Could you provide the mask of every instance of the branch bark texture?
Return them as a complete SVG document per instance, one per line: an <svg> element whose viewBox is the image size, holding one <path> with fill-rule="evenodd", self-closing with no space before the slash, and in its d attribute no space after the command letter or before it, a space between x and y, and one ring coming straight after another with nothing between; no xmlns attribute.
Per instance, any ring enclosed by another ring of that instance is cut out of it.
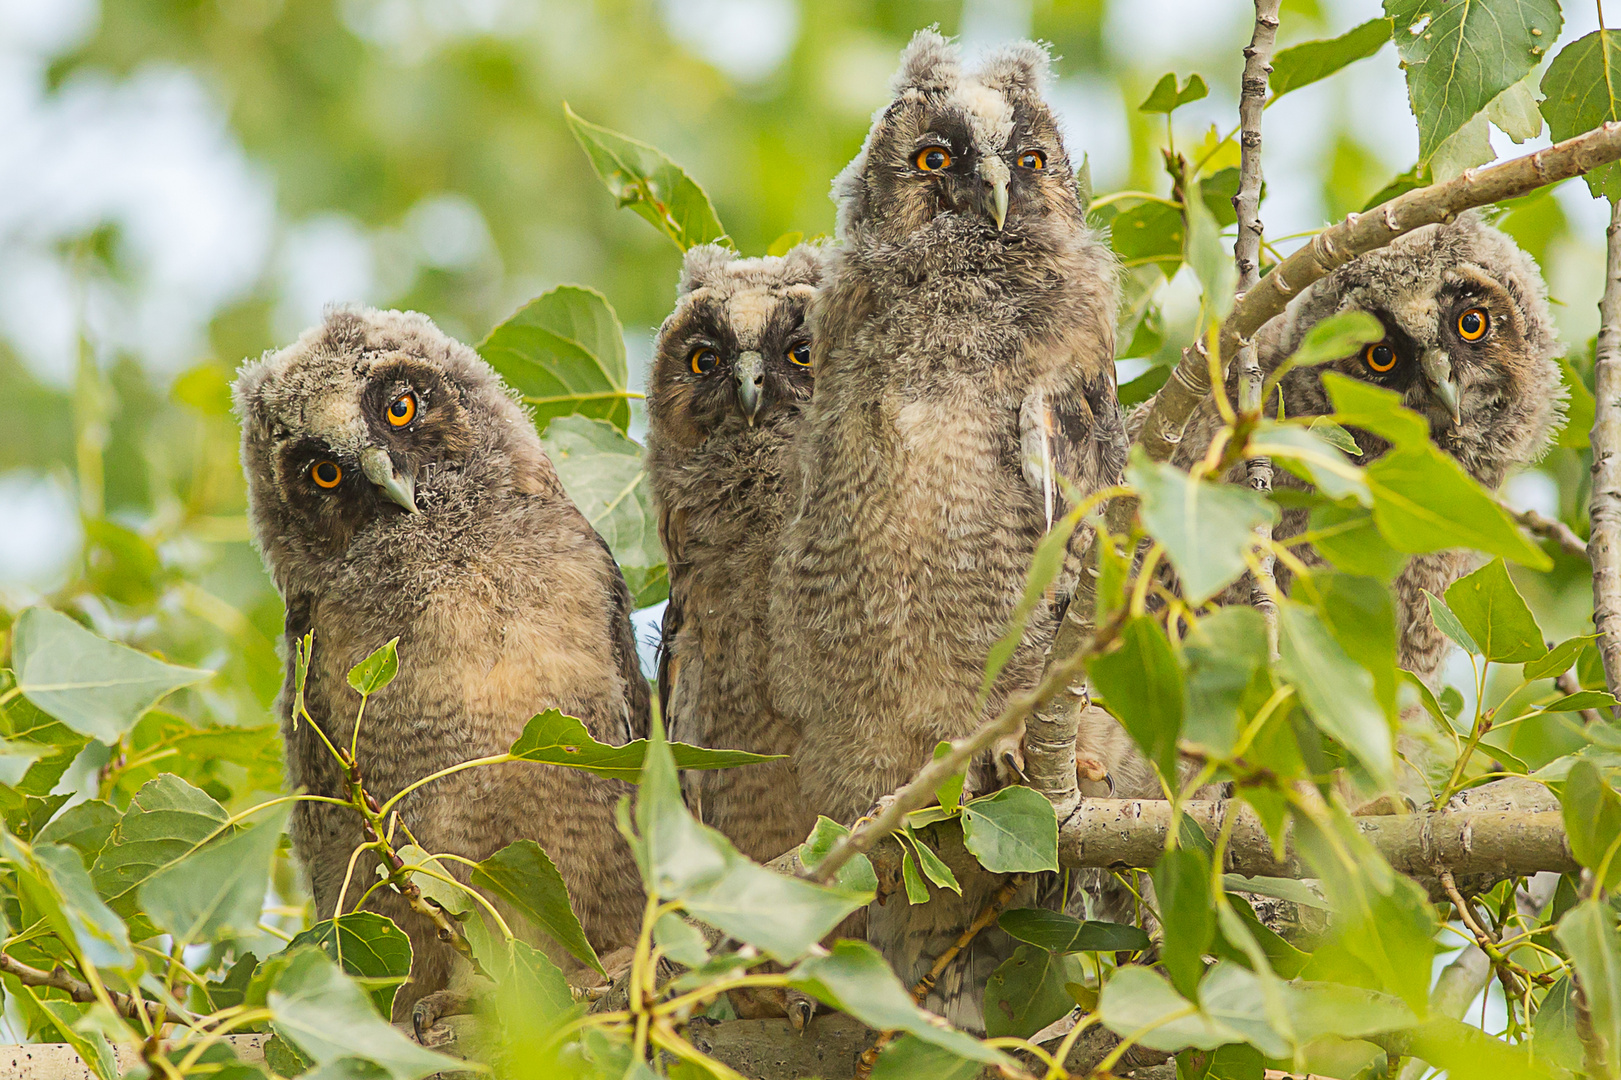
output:
<svg viewBox="0 0 1621 1080"><path fill-rule="evenodd" d="M58 989L66 992L73 1001L84 1004L93 1004L99 1000L90 984L76 977L60 965L48 972L28 965L4 953L0 953L0 972L12 975L25 985L32 987ZM198 1018L188 1013L176 1012L157 1002L149 1001L138 1003L130 995L107 989L108 996L121 1014L130 1019L137 1019L140 1009L144 1007L151 1022L158 1023L194 1024Z"/></svg>
<svg viewBox="0 0 1621 1080"><path fill-rule="evenodd" d="M1594 621L1609 690L1614 694L1621 686L1621 201L1612 205L1612 217L1608 230L1606 283L1600 304L1601 321L1595 351L1595 418L1590 438L1592 454L1592 492L1590 502L1590 537L1587 550L1593 569Z"/></svg>
<svg viewBox="0 0 1621 1080"><path fill-rule="evenodd" d="M1222 356L1232 357L1269 319L1281 313L1292 298L1309 285L1358 256L1378 248L1419 227L1449 220L1467 209L1524 195L1538 188L1575 176L1621 157L1621 122L1613 122L1536 152L1490 166L1468 170L1453 180L1408 192L1324 230L1272 270L1236 304L1223 325L1220 341ZM1203 345L1185 350L1180 363L1154 401L1139 441L1153 460L1167 461L1195 407L1212 390Z"/></svg>

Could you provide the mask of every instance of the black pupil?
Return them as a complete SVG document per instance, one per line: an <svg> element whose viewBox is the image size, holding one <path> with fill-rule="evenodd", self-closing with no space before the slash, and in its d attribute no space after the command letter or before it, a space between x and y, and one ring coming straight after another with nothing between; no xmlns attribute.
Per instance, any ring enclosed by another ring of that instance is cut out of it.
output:
<svg viewBox="0 0 1621 1080"><path fill-rule="evenodd" d="M402 397L393 403L390 410L395 417L404 417L407 413L409 409L409 404L406 398Z"/></svg>
<svg viewBox="0 0 1621 1080"><path fill-rule="evenodd" d="M1023 163L1026 167L1033 168L1038 167L1039 163L1039 158L1034 154L1026 154L1023 159Z"/></svg>
<svg viewBox="0 0 1621 1080"><path fill-rule="evenodd" d="M792 355L795 360L801 363L808 363L809 359L809 351L808 346L804 344L800 344L795 346L792 350Z"/></svg>
<svg viewBox="0 0 1621 1080"><path fill-rule="evenodd" d="M1374 348L1372 355L1374 364L1379 367L1383 367L1387 366L1391 363L1393 356L1391 348L1387 345L1379 345Z"/></svg>
<svg viewBox="0 0 1621 1080"><path fill-rule="evenodd" d="M1462 326L1465 332L1469 334L1474 334L1480 331L1481 320L1480 315L1475 312L1468 312L1463 318Z"/></svg>
<svg viewBox="0 0 1621 1080"><path fill-rule="evenodd" d="M716 362L715 353L708 351L704 351L698 356L697 365L700 370L706 372L712 370Z"/></svg>
<svg viewBox="0 0 1621 1080"><path fill-rule="evenodd" d="M925 158L925 162L928 168L933 169L938 169L944 167L945 156L941 151L935 150L928 153Z"/></svg>
<svg viewBox="0 0 1621 1080"><path fill-rule="evenodd" d="M323 462L316 468L317 478L324 483L331 484L336 482L337 476L336 466L329 462Z"/></svg>

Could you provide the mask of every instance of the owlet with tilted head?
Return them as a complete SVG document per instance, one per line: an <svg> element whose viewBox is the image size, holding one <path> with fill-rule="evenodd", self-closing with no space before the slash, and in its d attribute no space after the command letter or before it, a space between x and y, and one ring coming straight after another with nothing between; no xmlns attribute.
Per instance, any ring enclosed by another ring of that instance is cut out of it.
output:
<svg viewBox="0 0 1621 1080"><path fill-rule="evenodd" d="M1423 227L1356 259L1310 286L1256 335L1257 355L1267 375L1298 348L1308 331L1323 319L1340 312L1363 311L1380 320L1385 337L1321 367L1294 367L1285 373L1279 389L1285 416L1325 415L1334 411L1321 378L1329 370L1397 392L1404 405L1428 419L1432 441L1489 491L1497 489L1512 471L1541 457L1564 418L1557 333L1549 312L1545 285L1533 260L1477 212L1448 223ZM1450 645L1432 622L1424 592L1438 595L1472 567L1473 557L1463 550L1414 555L1394 580L1399 664L1433 685ZM1172 461L1185 467L1198 463L1222 421L1208 401L1195 414ZM1390 444L1370 431L1352 429L1365 463L1385 454ZM1306 510L1288 509L1276 534L1280 538L1298 535L1308 527ZM1305 485L1280 469L1274 478L1277 487ZM1288 569L1278 566L1279 585L1289 586ZM1229 379L1229 394L1236 393L1236 373ZM1314 551L1305 551L1308 563L1319 560ZM1267 406L1275 414L1278 397Z"/></svg>
<svg viewBox="0 0 1621 1080"><path fill-rule="evenodd" d="M983 705L979 690L989 651L1007 629L1037 543L1066 502L1061 477L1085 496L1117 481L1123 467L1126 435L1112 372L1117 272L1112 255L1085 224L1071 163L1042 90L1048 69L1047 51L1030 42L993 52L971 73L945 38L923 30L904 53L893 102L878 115L860 154L835 182L839 248L811 311L817 386L796 445L804 486L773 575L771 680L774 702L805 731L797 759L802 784L817 810L848 824L927 763L938 741L967 735L1017 691L1034 685L1079 567L1080 539L1051 604L1041 605ZM935 943L950 942L996 885L992 882L956 903L907 911L896 901L870 911L870 932L909 983L926 968ZM969 772L971 791L996 787L993 762L980 761ZM897 910L911 945L877 922ZM977 961L969 960L961 985L984 984ZM931 931L918 920L947 919Z"/></svg>
<svg viewBox="0 0 1621 1080"><path fill-rule="evenodd" d="M325 743L349 747L360 700L345 678L350 667L398 636L399 674L367 702L355 756L367 790L381 802L446 766L507 751L530 717L553 706L581 719L596 739L618 745L646 733L650 692L637 667L627 588L608 550L564 492L526 413L482 358L416 313L342 308L287 348L244 366L235 385L254 537L286 606L288 669L279 702L290 782L313 795L345 797L347 778ZM423 848L479 861L520 838L537 841L560 869L590 941L600 952L635 943L644 897L631 853L615 826L615 805L628 786L573 769L511 762L459 772L418 789L399 802L399 821ZM360 817L346 807L300 801L289 827L322 920L335 914L352 853L363 840ZM411 937L412 979L395 997L395 1018L409 1017L420 998L448 987L456 960L452 948L394 892L379 888L365 905L393 919ZM311 630L315 636L304 701L320 732L292 720L294 643ZM350 911L375 878L370 855L355 866L342 906Z"/></svg>
<svg viewBox="0 0 1621 1080"><path fill-rule="evenodd" d="M731 249L706 244L687 251L676 308L659 330L650 381L647 468L670 572L670 599L664 615L658 679L661 705L672 738L704 746L790 756L799 744L799 730L771 707L765 683L770 646L766 626L772 561L797 491L797 474L790 466L791 443L812 389L810 338L804 318L825 260L818 248L799 246L782 257L739 259ZM800 795L796 765L787 760L737 769L688 773L682 778L691 810L757 861L770 861L804 840L816 822L815 812Z"/></svg>

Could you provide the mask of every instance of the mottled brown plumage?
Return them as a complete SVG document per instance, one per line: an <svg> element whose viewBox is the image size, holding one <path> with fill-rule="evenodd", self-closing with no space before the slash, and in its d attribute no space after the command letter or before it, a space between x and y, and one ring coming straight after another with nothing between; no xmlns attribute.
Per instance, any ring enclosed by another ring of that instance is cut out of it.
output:
<svg viewBox="0 0 1621 1080"><path fill-rule="evenodd" d="M966 735L1036 677L1079 561L1072 559L1052 604L1041 609L982 707L977 697L989 648L1005 631L1036 544L1064 503L1055 473L1087 493L1117 480L1126 446L1112 367L1116 297L1114 260L1085 224L1071 168L1053 116L1040 95L1048 64L1044 49L1029 43L994 52L975 73L963 72L955 48L926 30L905 51L893 101L877 118L861 153L836 181L839 249L812 312L817 386L798 440L803 490L773 575L771 684L776 706L805 729L798 759L802 784L817 810L847 823L913 775L940 740ZM965 881L963 894L909 910L900 897L872 910L870 934L910 983L971 919L997 882ZM979 1025L979 989L1006 940L983 934L929 1000L969 1027ZM977 791L996 784L990 763L976 761L968 782Z"/></svg>
<svg viewBox="0 0 1621 1080"><path fill-rule="evenodd" d="M647 468L670 572L670 600L664 615L659 670L660 704L672 738L705 746L791 756L799 745L799 730L772 708L765 683L770 646L766 624L771 565L797 494L797 474L790 461L792 439L811 394L810 335L803 321L825 260L819 248L800 246L783 257L739 259L732 250L708 244L687 252L676 308L659 330L650 380ZM795 763L787 760L737 769L686 773L682 779L690 809L755 860L767 862L801 842L815 824L816 812L800 794Z"/></svg>
<svg viewBox="0 0 1621 1080"><path fill-rule="evenodd" d="M311 725L291 722L293 641L314 630L314 652L305 696L310 714L332 742L348 746L360 698L345 681L348 668L397 635L400 674L368 702L356 755L369 792L384 801L411 782L454 763L507 750L530 716L554 706L581 718L597 739L619 744L646 732L649 689L637 670L626 586L603 543L564 493L527 415L479 356L415 313L339 309L289 347L243 367L235 386L254 537L287 608L288 674L278 701L292 786L329 797L346 795L341 771ZM400 820L426 849L480 860L519 838L535 839L549 853L566 881L587 934L600 951L634 942L644 899L630 851L614 827L614 806L628 786L581 772L540 765L510 764L465 771L423 787L400 802ZM307 871L319 918L333 916L351 853L362 840L359 816L344 807L300 802L290 824L295 850ZM455 954L394 892L378 889L366 905L390 917L410 935L414 953L411 981L395 998L395 1017L410 1016L414 1002L450 983ZM375 879L370 857L359 860L343 902L349 911Z"/></svg>

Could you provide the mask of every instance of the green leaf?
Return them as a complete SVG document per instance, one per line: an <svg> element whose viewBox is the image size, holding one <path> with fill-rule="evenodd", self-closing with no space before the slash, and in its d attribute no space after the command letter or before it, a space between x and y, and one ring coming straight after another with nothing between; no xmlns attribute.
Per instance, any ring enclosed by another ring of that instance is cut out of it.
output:
<svg viewBox="0 0 1621 1080"><path fill-rule="evenodd" d="M363 696L367 696L382 689L392 682L398 671L397 643L400 638L396 637L380 647L349 671L347 678L350 686Z"/></svg>
<svg viewBox="0 0 1621 1080"><path fill-rule="evenodd" d="M1446 603L1426 590L1425 594L1432 619L1438 629L1467 652L1477 656L1481 655L1481 648Z"/></svg>
<svg viewBox="0 0 1621 1080"><path fill-rule="evenodd" d="M1210 864L1203 852L1190 847L1176 847L1164 852L1152 872L1164 937L1161 953L1163 967L1180 993L1191 999L1205 970L1203 959L1215 938L1216 914L1210 886Z"/></svg>
<svg viewBox="0 0 1621 1080"><path fill-rule="evenodd" d="M1385 0L1384 12L1395 21L1394 40L1406 71L1410 102L1420 130L1420 161L1426 163L1441 143L1490 102L1537 66L1547 46L1558 39L1563 20L1556 0Z"/></svg>
<svg viewBox="0 0 1621 1080"><path fill-rule="evenodd" d="M962 892L961 887L952 871L914 830L909 824L903 823L903 831L916 849L919 867L924 876L939 887L951 890L960 896Z"/></svg>
<svg viewBox="0 0 1621 1080"><path fill-rule="evenodd" d="M18 687L32 704L74 730L110 744L134 726L140 715L174 690L209 679L211 672L174 666L90 632L68 617L48 608L36 607L21 612L12 628L12 657Z"/></svg>
<svg viewBox="0 0 1621 1080"><path fill-rule="evenodd" d="M1110 223L1111 246L1127 266L1161 263L1167 277L1174 274L1183 254L1185 227L1182 215L1178 208L1161 202L1146 201L1115 216Z"/></svg>
<svg viewBox="0 0 1621 1080"><path fill-rule="evenodd" d="M1509 136L1515 144L1521 144L1541 134L1544 120L1539 110L1540 100L1532 83L1534 76L1529 75L1502 92L1488 104L1485 111L1486 117L1492 124Z"/></svg>
<svg viewBox="0 0 1621 1080"><path fill-rule="evenodd" d="M171 863L148 877L138 889L141 907L157 926L170 932L177 946L212 943L222 938L248 936L257 926L270 878L271 863L290 808L285 805L273 809L260 823L229 838L210 845L180 861Z"/></svg>
<svg viewBox="0 0 1621 1080"><path fill-rule="evenodd" d="M637 608L656 603L668 596L668 579L650 490L644 469L642 448L605 422L578 416L565 416L552 421L541 441L568 495L606 542L625 575Z"/></svg>
<svg viewBox="0 0 1621 1080"><path fill-rule="evenodd" d="M78 1030L83 1007L60 999L43 999L35 988L18 983L20 990L64 1043L68 1044L99 1080L120 1080L121 1075L111 1046L103 1034L96 1031L85 1033Z"/></svg>
<svg viewBox="0 0 1621 1080"><path fill-rule="evenodd" d="M654 943L671 959L689 968L697 968L709 962L710 956L705 935L693 925L674 912L667 912L656 921L653 932Z"/></svg>
<svg viewBox="0 0 1621 1080"><path fill-rule="evenodd" d="M1154 618L1145 615L1131 618L1120 632L1118 648L1094 659L1089 667L1089 675L1111 713L1118 718L1148 759L1168 778L1176 777L1176 747L1184 716L1184 695L1182 677L1174 651Z"/></svg>
<svg viewBox="0 0 1621 1080"><path fill-rule="evenodd" d="M1295 687L1301 701L1316 726L1353 754L1379 783L1388 786L1394 779L1394 740L1390 724L1375 698L1373 676L1352 660L1324 626L1316 612L1294 601L1286 600L1279 607L1279 670Z"/></svg>
<svg viewBox="0 0 1621 1080"><path fill-rule="evenodd" d="M1584 709L1614 709L1620 703L1615 696L1603 691L1581 691L1576 693L1560 697L1542 706L1541 709L1548 712L1572 712Z"/></svg>
<svg viewBox="0 0 1621 1080"><path fill-rule="evenodd" d="M136 911L135 891L157 872L182 860L223 829L229 815L212 797L173 775L163 774L139 790L96 860L90 874L98 892L106 898L112 910L127 918Z"/></svg>
<svg viewBox="0 0 1621 1080"><path fill-rule="evenodd" d="M936 798L940 807L949 812L955 812L960 805L966 778L966 768L962 771L954 774L936 789ZM951 753L951 744L947 739L938 742L933 752L934 761Z"/></svg>
<svg viewBox="0 0 1621 1080"><path fill-rule="evenodd" d="M1532 613L1510 578L1504 561L1499 558L1453 583L1446 591L1447 606L1477 644L1481 655L1494 662L1521 663L1538 659L1548 654L1545 639Z"/></svg>
<svg viewBox="0 0 1621 1080"><path fill-rule="evenodd" d="M1527 539L1500 505L1449 456L1432 446L1392 450L1364 469L1374 500L1374 517L1381 532L1395 549L1418 553L1467 546L1541 571L1551 568L1551 558Z"/></svg>
<svg viewBox="0 0 1621 1080"><path fill-rule="evenodd" d="M1215 1021L1174 989L1162 974L1150 968L1130 965L1119 968L1103 986L1099 1006L1103 1024L1122 1037L1141 1034L1140 1043L1151 1049L1174 1051L1186 1048L1213 1049L1227 1043L1242 1041L1241 1034Z"/></svg>
<svg viewBox="0 0 1621 1080"><path fill-rule="evenodd" d="M1413 1056L1440 1069L1449 1080L1554 1080L1555 1074L1538 1061L1531 1061L1524 1048L1486 1034L1481 1028L1446 1017L1433 1017L1408 1033L1408 1049Z"/></svg>
<svg viewBox="0 0 1621 1080"><path fill-rule="evenodd" d="M1578 1073L1582 1067L1583 1051L1577 1028L1577 1009L1573 994L1574 984L1568 975L1559 979L1549 991L1538 1008L1532 1021L1532 1047L1538 1060L1547 1062L1572 1073Z"/></svg>
<svg viewBox="0 0 1621 1080"><path fill-rule="evenodd" d="M839 940L826 955L809 956L789 972L789 985L851 1016L876 1030L892 1030L907 1033L964 1059L996 1065L1011 1064L1011 1060L998 1051L961 1032L918 1007L876 949L863 942Z"/></svg>
<svg viewBox="0 0 1621 1080"><path fill-rule="evenodd" d="M635 804L636 834L632 842L649 888L663 898L681 901L690 916L760 950L781 963L792 963L807 953L846 916L869 902L872 895L823 886L777 874L744 858L720 832L699 824L688 812L682 800L675 763L664 740L662 725L655 719Z"/></svg>
<svg viewBox="0 0 1621 1080"><path fill-rule="evenodd" d="M562 876L544 850L534 841L525 839L512 842L473 868L470 883L481 890L505 901L574 956L600 973L606 974L570 905L570 898Z"/></svg>
<svg viewBox="0 0 1621 1080"><path fill-rule="evenodd" d="M1571 853L1579 863L1596 873L1608 861L1604 876L1604 888L1609 889L1621 882L1621 852L1612 851L1621 839L1621 797L1606 783L1600 770L1591 761L1577 760L1571 767L1559 795Z"/></svg>
<svg viewBox="0 0 1621 1080"><path fill-rule="evenodd" d="M1317 612L1344 651L1373 677L1376 700L1392 722L1398 716L1397 699L1398 684L1396 615L1390 591L1380 583L1372 579L1344 574L1318 574L1314 599Z"/></svg>
<svg viewBox="0 0 1621 1080"><path fill-rule="evenodd" d="M1026 1038L1072 1011L1075 1004L1065 987L1067 983L1085 983L1085 970L1080 959L1024 944L1017 947L1012 955L990 975L984 991L983 1009L987 1036Z"/></svg>
<svg viewBox="0 0 1621 1080"><path fill-rule="evenodd" d="M1372 506L1372 495L1360 468L1349 461L1340 449L1308 428L1295 424L1278 424L1264 420L1252 436L1249 450L1252 454L1270 456L1295 475L1313 484L1322 495L1334 500L1351 499L1364 506Z"/></svg>
<svg viewBox="0 0 1621 1080"><path fill-rule="evenodd" d="M910 1035L903 1035L884 1048L871 1074L871 1080L918 1080L923 1077L932 1080L977 1080L983 1073L983 1065L975 1060L961 1058L950 1051Z"/></svg>
<svg viewBox="0 0 1621 1080"><path fill-rule="evenodd" d="M1272 71L1268 83L1273 99L1327 77L1356 61L1374 55L1392 36L1392 21L1387 18L1374 18L1335 38L1306 41L1278 51L1272 59Z"/></svg>
<svg viewBox="0 0 1621 1080"><path fill-rule="evenodd" d="M981 703L987 698L997 678L1022 641L1030 618L1037 607L1049 603L1050 588L1063 568L1069 549L1069 541L1080 521L1080 507L1058 519L1037 544L1027 574L1023 592L1008 620L1008 628L988 653L979 694Z"/></svg>
<svg viewBox="0 0 1621 1080"><path fill-rule="evenodd" d="M929 890L918 871L911 851L903 843L902 848L902 881L908 904L917 905L927 903L929 899Z"/></svg>
<svg viewBox="0 0 1621 1080"><path fill-rule="evenodd" d="M624 334L617 314L604 296L591 288L564 284L540 295L494 328L478 346L478 352L534 411L537 427L544 432L553 418L576 414L604 420L623 433L631 424Z"/></svg>
<svg viewBox="0 0 1621 1080"><path fill-rule="evenodd" d="M766 255L774 257L780 257L785 255L804 240L804 232L799 230L782 233L767 247Z"/></svg>
<svg viewBox="0 0 1621 1080"><path fill-rule="evenodd" d="M1186 666L1186 715L1179 738L1218 758L1227 757L1235 746L1244 716L1241 710L1245 693L1257 671L1266 667L1269 657L1267 630L1263 617L1252 607L1227 605L1193 623L1183 636L1181 647ZM1154 760L1164 761L1164 748Z"/></svg>
<svg viewBox="0 0 1621 1080"><path fill-rule="evenodd" d="M1600 28L1566 45L1555 57L1542 76L1540 88L1545 97L1540 106L1554 141L1561 141L1621 118L1621 41L1613 30ZM1621 169L1613 162L1587 172L1586 181L1594 197L1604 197L1614 202L1621 198ZM1586 445L1585 426L1581 429L1582 445Z"/></svg>
<svg viewBox="0 0 1621 1080"><path fill-rule="evenodd" d="M1621 938L1616 931L1614 911L1602 900L1590 898L1582 901L1564 915L1555 931L1555 937L1568 953L1587 1003L1594 1039L1609 1048L1621 1048Z"/></svg>
<svg viewBox="0 0 1621 1080"><path fill-rule="evenodd" d="M628 207L672 240L683 252L701 243L729 242L705 191L668 157L651 146L579 118L565 102L563 116L599 176L621 208Z"/></svg>
<svg viewBox="0 0 1621 1080"><path fill-rule="evenodd" d="M1595 640L1596 635L1585 635L1567 639L1548 651L1545 655L1527 663L1522 670L1522 679L1529 681L1545 678L1555 678L1571 669L1578 655L1588 642Z"/></svg>
<svg viewBox="0 0 1621 1080"><path fill-rule="evenodd" d="M69 807L42 829L35 838L36 843L63 844L78 851L88 866L92 864L110 837L121 817L119 811L106 801L88 800Z"/></svg>
<svg viewBox="0 0 1621 1080"><path fill-rule="evenodd" d="M1310 526L1314 533L1313 545L1337 569L1346 573L1375 579L1387 585L1404 569L1410 559L1406 553L1395 550L1380 532L1372 511L1361 508L1327 504L1314 507L1310 515Z"/></svg>
<svg viewBox="0 0 1621 1080"><path fill-rule="evenodd" d="M1222 880L1224 889L1228 892L1241 892L1281 899L1300 905L1326 910L1328 905L1324 897L1310 886L1296 879L1261 877L1247 877L1237 874L1224 874Z"/></svg>
<svg viewBox="0 0 1621 1080"><path fill-rule="evenodd" d="M1019 941L1058 953L1135 951L1147 950L1150 943L1148 936L1138 927L1118 923L1077 919L1064 913L1036 908L1008 910L999 917L998 924L1009 935Z"/></svg>
<svg viewBox="0 0 1621 1080"><path fill-rule="evenodd" d="M0 833L0 853L12 862L20 894L44 920L47 926L84 961L98 968L128 969L135 963L126 926L99 898L77 851L57 844L37 844L29 847L5 833Z"/></svg>
<svg viewBox="0 0 1621 1080"><path fill-rule="evenodd" d="M1183 593L1190 604L1202 604L1242 574L1246 568L1244 553L1255 541L1254 530L1260 525L1277 520L1277 508L1263 497L1244 487L1198 480L1173 465L1150 461L1140 447L1134 447L1126 478L1141 497L1141 515L1147 531L1162 543L1180 578Z"/></svg>
<svg viewBox="0 0 1621 1080"><path fill-rule="evenodd" d="M1208 95L1208 88L1200 75L1192 73L1179 89L1175 73L1167 73L1158 81L1148 97L1138 108L1143 112L1168 114L1181 106L1203 98Z"/></svg>
<svg viewBox="0 0 1621 1080"><path fill-rule="evenodd" d="M1009 786L990 795L965 802L962 807L962 826L965 846L986 869L994 873L1032 872L1059 869L1057 858L1057 821L1051 803L1038 792L1024 786Z"/></svg>
<svg viewBox="0 0 1621 1080"><path fill-rule="evenodd" d="M1230 246L1223 241L1219 224L1201 197L1199 180L1189 180L1188 195L1184 207L1187 219L1187 234L1184 258L1199 280L1202 290L1203 317L1206 324L1218 322L1225 317L1233 305L1237 280L1237 272Z"/></svg>
<svg viewBox="0 0 1621 1080"><path fill-rule="evenodd" d="M848 835L851 830L824 816L819 816L810 836L799 849L799 857L803 866L814 871L839 840ZM870 861L865 855L856 854L841 867L835 875L833 883L840 888L857 893L876 893L878 886L877 878Z"/></svg>
<svg viewBox="0 0 1621 1080"><path fill-rule="evenodd" d="M1400 396L1387 389L1331 371L1323 374L1322 383L1336 409L1329 419L1343 426L1365 429L1381 436L1400 448L1420 447L1429 443L1430 427L1424 417L1402 405Z"/></svg>
<svg viewBox="0 0 1621 1080"><path fill-rule="evenodd" d="M374 1011L364 991L337 968L320 948L304 947L291 954L266 998L275 1031L318 1065L349 1057L362 1057L384 1067L395 1080L414 1080L438 1071L459 1069L462 1063L423 1048L379 1017Z"/></svg>
<svg viewBox="0 0 1621 1080"><path fill-rule="evenodd" d="M553 708L531 718L509 751L515 759L577 768L615 779L636 783L643 771L648 741L638 740L618 746L598 742L587 731L582 721ZM772 756L729 750L716 750L679 743L666 743L678 768L703 770L735 767L777 759Z"/></svg>
<svg viewBox="0 0 1621 1080"><path fill-rule="evenodd" d="M1353 355L1361 346L1381 340L1385 335L1384 328L1377 318L1364 311L1350 310L1333 315L1318 322L1310 328L1295 351L1281 363L1271 376L1275 381L1289 370L1298 367L1316 366Z"/></svg>
<svg viewBox="0 0 1621 1080"><path fill-rule="evenodd" d="M532 1022L538 1017L543 1023L556 1021L575 1008L574 999L562 970L547 957L545 953L516 937L508 943L508 951L500 984L503 997L502 1007L523 1009L525 1020Z"/></svg>
<svg viewBox="0 0 1621 1080"><path fill-rule="evenodd" d="M359 911L324 920L299 933L289 943L285 951L292 952L306 945L318 946L345 972L367 987L376 1013L385 1020L390 1018L396 990L408 977L412 958L412 950L408 936L386 917L367 911Z"/></svg>
<svg viewBox="0 0 1621 1080"><path fill-rule="evenodd" d="M1566 422L1558 433L1555 445L1566 448L1581 449L1590 447L1590 433L1595 419L1596 401L1593 394L1579 374L1575 371L1568 355L1559 358L1562 384L1568 396L1566 406ZM1613 163L1586 173L1589 179L1597 176L1602 178L1605 171L1613 168Z"/></svg>

